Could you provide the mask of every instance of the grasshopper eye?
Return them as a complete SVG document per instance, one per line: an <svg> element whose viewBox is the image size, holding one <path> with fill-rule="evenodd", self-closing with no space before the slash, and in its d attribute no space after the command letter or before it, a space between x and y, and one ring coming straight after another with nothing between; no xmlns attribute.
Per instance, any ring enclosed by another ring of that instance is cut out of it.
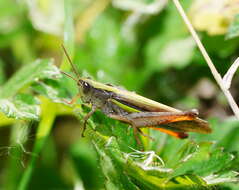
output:
<svg viewBox="0 0 239 190"><path fill-rule="evenodd" d="M90 91L91 86L86 82L82 80L79 80L78 85L82 87L84 93L86 93Z"/></svg>
<svg viewBox="0 0 239 190"><path fill-rule="evenodd" d="M84 93L88 93L90 90L90 85L86 82L84 82L82 83L83 87L83 91Z"/></svg>
<svg viewBox="0 0 239 190"><path fill-rule="evenodd" d="M84 88L89 88L90 87L88 83L83 81L82 84Z"/></svg>

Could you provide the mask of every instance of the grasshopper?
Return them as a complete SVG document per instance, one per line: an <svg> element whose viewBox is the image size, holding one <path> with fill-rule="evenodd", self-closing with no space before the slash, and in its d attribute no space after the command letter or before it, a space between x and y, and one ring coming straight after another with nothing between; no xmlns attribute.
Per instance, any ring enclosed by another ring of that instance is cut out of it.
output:
<svg viewBox="0 0 239 190"><path fill-rule="evenodd" d="M62 73L76 81L79 88L79 94L69 103L72 104L80 97L84 103L92 105L92 109L84 118L83 130L82 135L83 136L86 127L87 121L94 112L99 109L108 117L121 121L130 125L133 129L133 133L137 143L141 144L138 134L151 138L151 137L143 133L140 129L147 127L157 130L180 139L188 138L187 132L194 132L207 134L211 132L208 122L199 118L197 110L183 111L174 108L157 102L121 88L108 84L103 84L88 78L80 77L65 48L62 46L65 54L77 78L74 77L62 71Z"/></svg>

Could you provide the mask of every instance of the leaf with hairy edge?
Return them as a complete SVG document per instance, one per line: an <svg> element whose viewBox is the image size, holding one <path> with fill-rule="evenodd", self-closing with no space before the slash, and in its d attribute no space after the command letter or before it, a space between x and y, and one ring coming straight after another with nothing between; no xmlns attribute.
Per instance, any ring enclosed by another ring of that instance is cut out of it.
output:
<svg viewBox="0 0 239 190"><path fill-rule="evenodd" d="M52 59L39 59L23 67L8 81L6 83L1 90L0 94L0 98L5 98L13 96L21 89L28 84L33 82L35 80L39 80L39 79L59 77L61 76L59 71L55 65L54 64Z"/></svg>
<svg viewBox="0 0 239 190"><path fill-rule="evenodd" d="M50 99L54 102L61 103L65 103L64 100L69 99L69 100L66 101L70 101L69 97L69 95L73 96L67 88L63 85L61 81L49 79L44 79L46 80L35 82L37 83L33 83L31 86L34 92L38 93L39 94L49 98Z"/></svg>
<svg viewBox="0 0 239 190"><path fill-rule="evenodd" d="M134 185L140 189L202 189L206 189L211 186L220 185L226 182L235 182L238 178L237 173L233 171L238 162L237 154L228 153L221 148L215 147L215 144L208 142L197 143L190 140L178 147L176 151L171 153L165 157L165 155L158 155L153 151L146 151L142 152L131 148L132 151L125 152L119 144L119 140L107 133L103 135L100 131L94 132L89 126L86 130L86 134L92 141L95 147L99 157L100 165L104 175L107 180L107 188L110 189L118 188L117 184L121 184L120 189L130 189L130 187L125 187L128 185L135 189ZM93 122L91 122L92 127L95 128ZM169 143L172 141L169 138Z"/></svg>
<svg viewBox="0 0 239 190"><path fill-rule="evenodd" d="M38 120L40 113L39 100L36 98L30 95L24 94L18 94L16 97L8 99L0 99L0 111L1 111L8 117L14 118L15 119L34 120Z"/></svg>
<svg viewBox="0 0 239 190"><path fill-rule="evenodd" d="M30 119L37 120L39 116L40 112L39 101L31 95L23 94L16 95L21 89L33 82L37 80L48 78L55 78L61 76L59 71L55 65L53 64L53 60L45 59L38 59L32 63L27 65L23 67L8 81L5 84L2 88L0 94L0 109L6 116L17 119Z"/></svg>
<svg viewBox="0 0 239 190"><path fill-rule="evenodd" d="M223 180L219 180L220 176L222 175L222 176L226 175L232 171L226 171L227 167L229 169L231 165L234 161L235 160L235 156L229 153L224 152L222 148L214 148L212 147L212 143L206 143L206 142L199 144L195 144L197 147L194 152L187 155L185 155L185 157L181 159L179 163L175 163L175 169L171 177L175 177L181 175L185 175L192 174L197 175L203 178L207 183L208 184L212 185L212 184L223 182ZM232 176L234 177L229 177L228 176L227 181L234 181L236 176ZM209 181L206 179L211 179L214 178L218 180L214 180L215 183L213 183L213 179Z"/></svg>

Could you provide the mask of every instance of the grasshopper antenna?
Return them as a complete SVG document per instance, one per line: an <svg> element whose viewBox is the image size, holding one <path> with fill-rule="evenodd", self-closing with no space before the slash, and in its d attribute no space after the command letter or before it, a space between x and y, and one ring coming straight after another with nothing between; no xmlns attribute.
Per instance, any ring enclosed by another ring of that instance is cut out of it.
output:
<svg viewBox="0 0 239 190"><path fill-rule="evenodd" d="M79 73L78 73L76 68L72 62L70 57L69 54L68 54L66 49L62 43L61 45L66 56L74 72L79 79L80 77ZM73 77L64 72L61 72L64 74L71 77L72 79Z"/></svg>
<svg viewBox="0 0 239 190"><path fill-rule="evenodd" d="M74 80L77 82L78 82L78 80L67 73L63 71L60 71L61 73Z"/></svg>

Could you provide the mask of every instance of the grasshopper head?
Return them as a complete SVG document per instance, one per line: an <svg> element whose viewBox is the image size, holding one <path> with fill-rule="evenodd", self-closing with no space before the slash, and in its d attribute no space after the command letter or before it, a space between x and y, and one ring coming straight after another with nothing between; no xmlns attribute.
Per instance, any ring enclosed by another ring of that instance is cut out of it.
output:
<svg viewBox="0 0 239 190"><path fill-rule="evenodd" d="M82 92L83 95L87 95L91 90L91 85L82 79L79 79L77 83L78 87L79 87L81 92Z"/></svg>
<svg viewBox="0 0 239 190"><path fill-rule="evenodd" d="M79 79L77 83L77 84L79 88L79 92L82 98L83 102L87 103L91 103L90 102L93 92L93 87L87 82L83 79Z"/></svg>

